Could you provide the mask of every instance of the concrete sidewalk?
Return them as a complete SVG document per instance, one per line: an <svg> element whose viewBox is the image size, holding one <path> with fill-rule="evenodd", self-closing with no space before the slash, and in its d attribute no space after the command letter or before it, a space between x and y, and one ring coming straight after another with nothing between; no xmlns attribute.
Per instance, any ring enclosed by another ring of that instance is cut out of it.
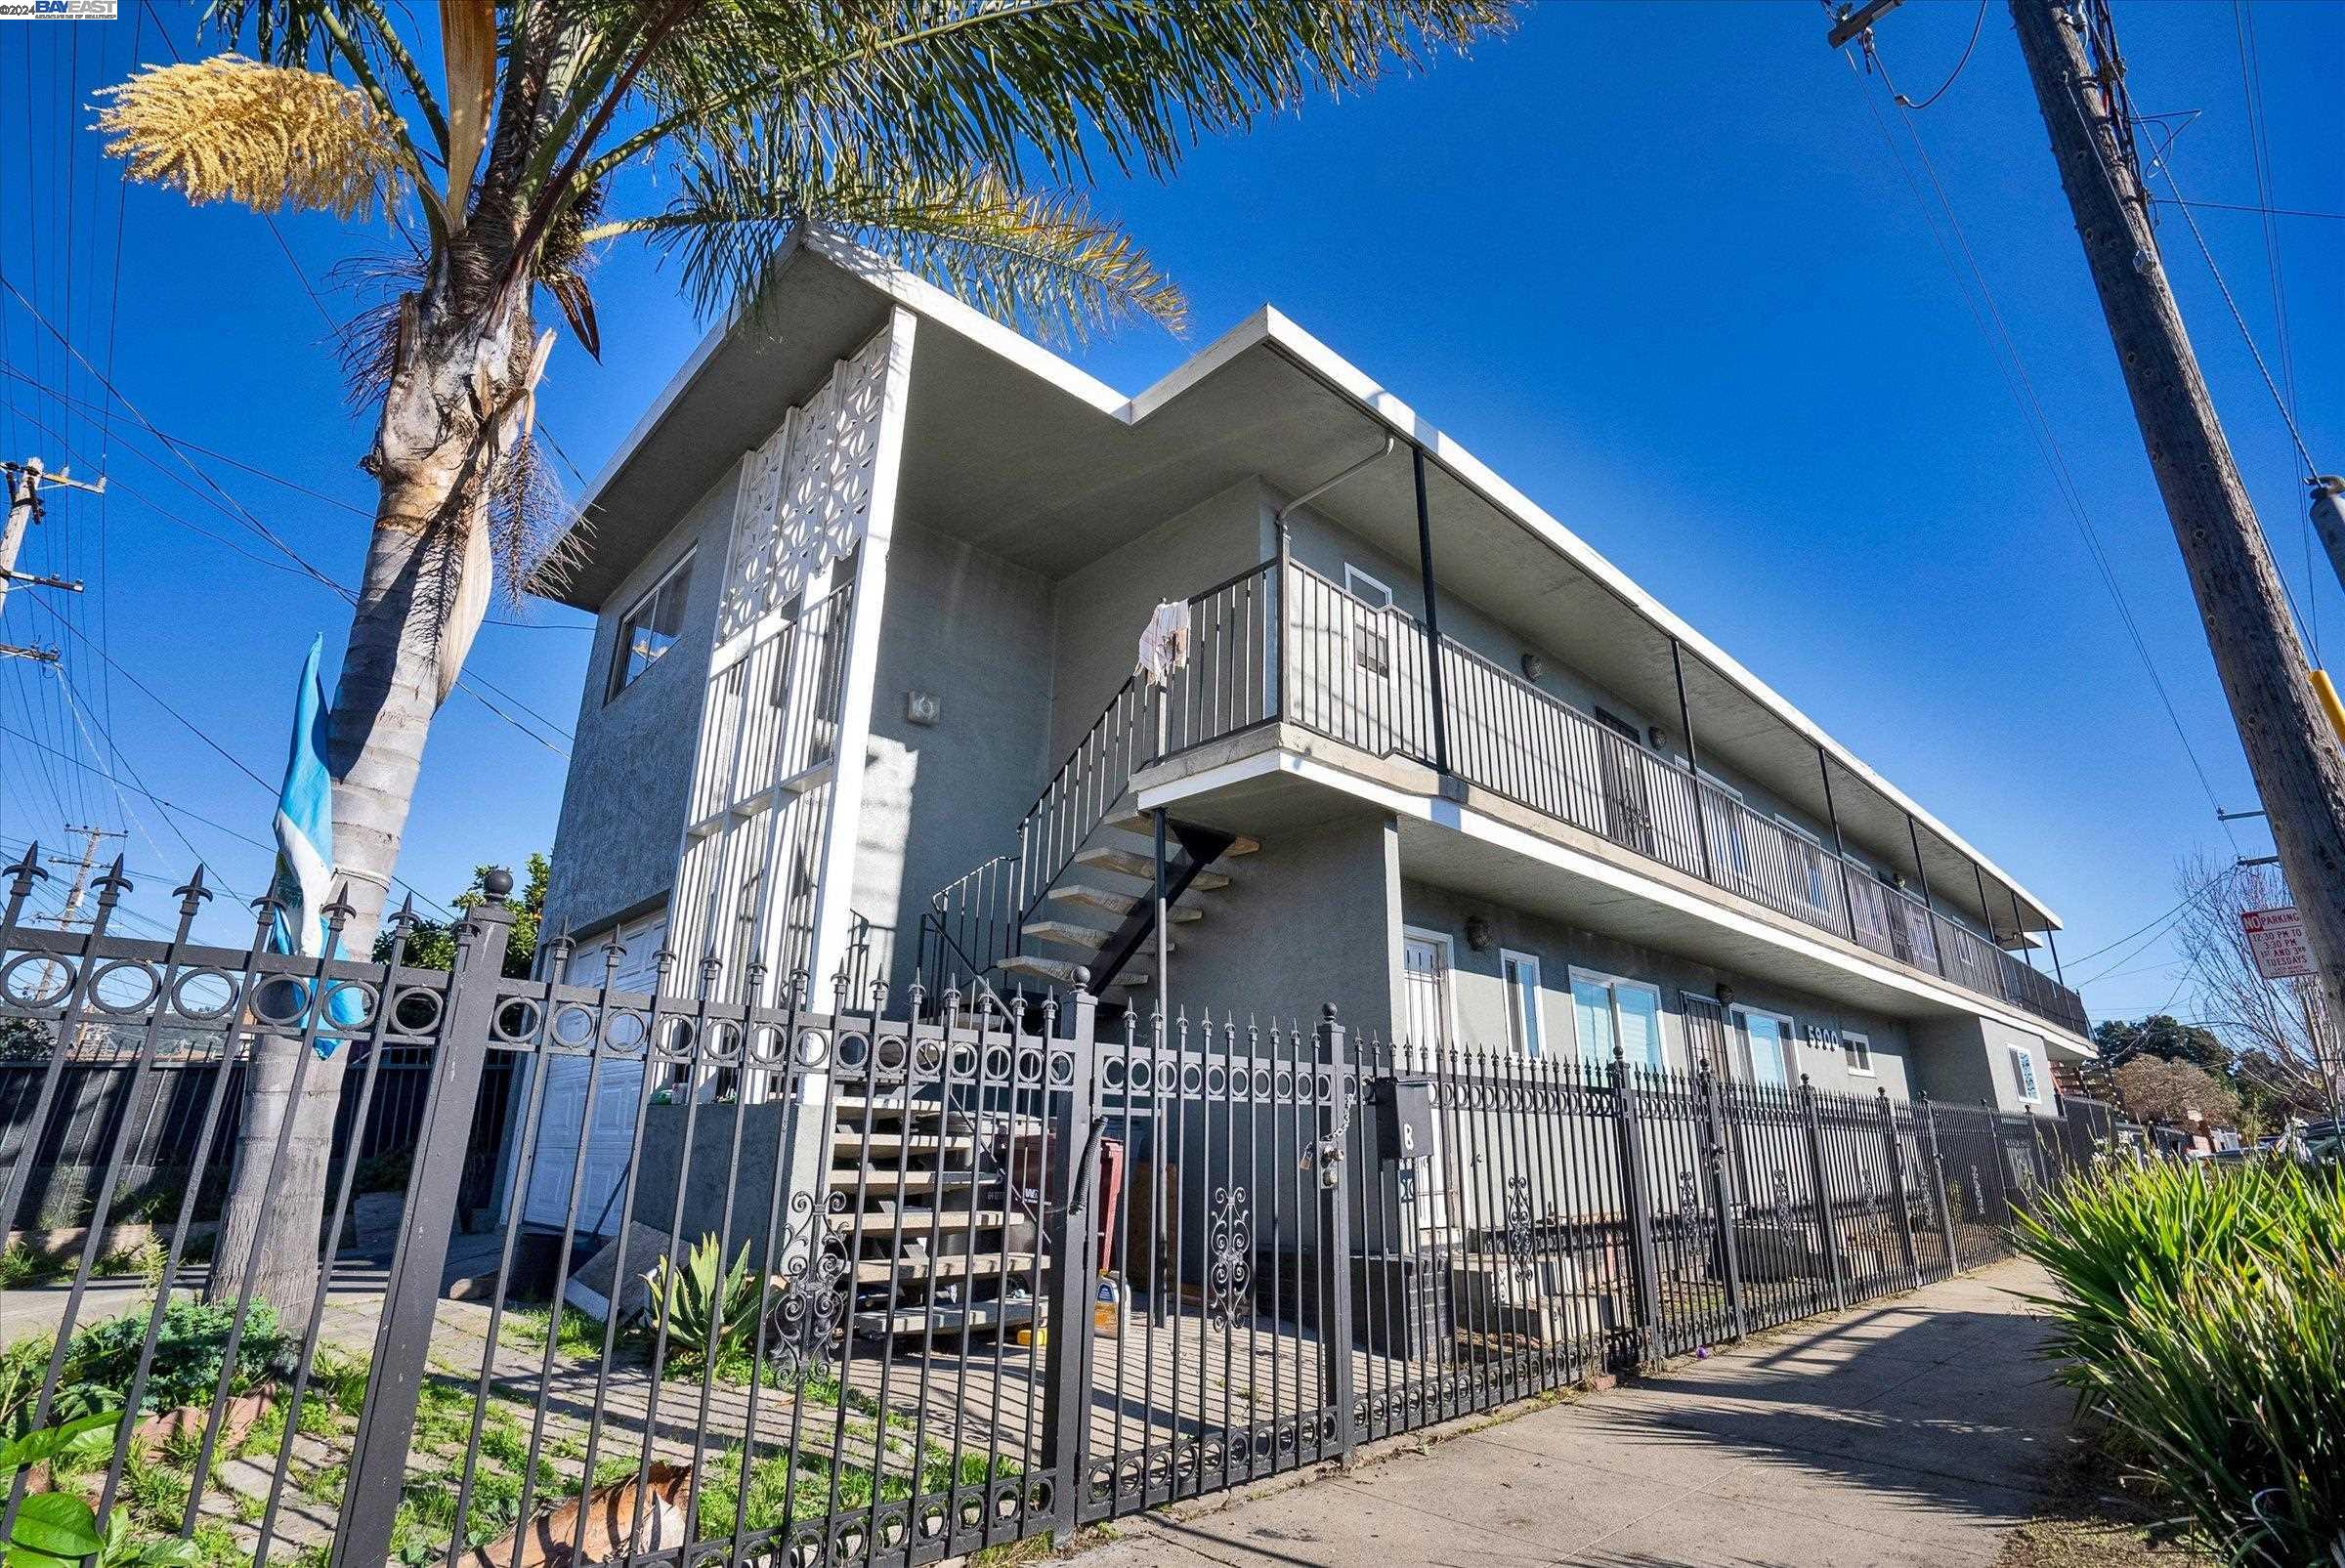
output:
<svg viewBox="0 0 2345 1568"><path fill-rule="evenodd" d="M1613 1389L1363 1463L1349 1471L1202 1512L1118 1521L1119 1540L1075 1558L1085 1568L1209 1562L1232 1568L1293 1568L1297 1565L1964 1565L1991 1563L2003 1534L2038 1511L2066 1457L2072 1394L2050 1382L2035 1353L2045 1328L2012 1293L2042 1293L2047 1281L2030 1263L2006 1263L1904 1296L1820 1319Z"/></svg>

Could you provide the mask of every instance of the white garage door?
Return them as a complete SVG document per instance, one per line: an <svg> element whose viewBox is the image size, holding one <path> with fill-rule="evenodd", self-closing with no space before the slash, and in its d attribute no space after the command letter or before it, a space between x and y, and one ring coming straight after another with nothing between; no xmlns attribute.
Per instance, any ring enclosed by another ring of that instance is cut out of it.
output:
<svg viewBox="0 0 2345 1568"><path fill-rule="evenodd" d="M639 1062L607 1057L594 1081L594 1106L586 1106L590 1061L575 1057L548 1059L539 1131L528 1183L524 1219L530 1225L560 1230L569 1216L572 1182L583 1151L583 1175L579 1182L576 1224L578 1235L609 1235L617 1232L621 1190L630 1154L643 1068ZM657 980L655 956L665 938L665 918L655 916L623 926L617 935L625 950L612 980L616 991L649 994ZM601 941L581 945L571 957L567 984L600 985L606 959Z"/></svg>

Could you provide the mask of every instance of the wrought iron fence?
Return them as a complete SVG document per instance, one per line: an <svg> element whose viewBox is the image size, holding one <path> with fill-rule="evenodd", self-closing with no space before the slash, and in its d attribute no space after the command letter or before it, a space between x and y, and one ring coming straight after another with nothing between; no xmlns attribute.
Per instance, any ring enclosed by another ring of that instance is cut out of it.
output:
<svg viewBox="0 0 2345 1568"><path fill-rule="evenodd" d="M14 1477L2 1530L37 1492L74 1490L134 1541L188 1538L219 1565L580 1561L913 1565L1013 1542L1348 1455L1359 1444L1932 1281L2001 1254L2008 1221L2038 1185L2092 1156L2106 1126L1728 1081L1628 1063L1486 1053L1350 1037L1338 1020L1102 1019L1091 997L1022 999L829 995L662 959L653 993L618 991L613 952L597 984L505 978L502 895L467 912L453 974L405 965L401 921L384 964L269 954L267 905L242 949L190 940L206 890L192 879L167 940L117 934L121 874L102 879L92 929L58 933L21 920L37 864L14 867L0 931L0 1020L33 1022L53 1041L30 1105L0 1143L0 1193L18 1213L61 1165L39 1156L85 1030L122 1042L126 1094L180 1051L213 1060L188 1159L233 1171L225 1234L190 1186L121 1270L123 1176L143 1149L134 1118L73 1145L89 1221L62 1256L33 1255L59 1238L14 1233L0 1418L29 1427L110 1415L87 1462ZM428 1083L404 1190L368 1192L356 1140L310 1165L288 1120L273 1135L235 1101L264 1063L294 1100L320 1084L363 1126L401 1071ZM476 1230L456 1205L492 1102L499 1211ZM306 1237L303 1270L234 1239L239 1200L251 1229ZM558 941L547 973L575 972Z"/></svg>

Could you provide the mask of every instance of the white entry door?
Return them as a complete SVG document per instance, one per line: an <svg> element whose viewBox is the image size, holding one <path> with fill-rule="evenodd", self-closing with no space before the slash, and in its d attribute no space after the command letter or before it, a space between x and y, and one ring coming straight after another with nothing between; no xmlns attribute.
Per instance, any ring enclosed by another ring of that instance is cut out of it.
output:
<svg viewBox="0 0 2345 1568"><path fill-rule="evenodd" d="M584 1165L576 1216L576 1235L614 1235L620 1225L619 1201L633 1145L634 1119L644 1072L640 1061L607 1055L594 1081L594 1105L586 1104L591 1063L584 1057L548 1057L541 1120L528 1181L523 1220L533 1226L560 1231L569 1220L572 1178L582 1154ZM615 992L649 993L657 982L656 954L665 938L664 918L654 917L617 932L624 951L612 979ZM565 981L574 985L600 985L606 960L600 942L574 953Z"/></svg>
<svg viewBox="0 0 2345 1568"><path fill-rule="evenodd" d="M1407 1042L1426 1052L1444 1052L1454 1044L1451 948L1446 937L1409 932L1404 937L1404 1024ZM1436 1246L1454 1239L1441 1115L1436 1105L1429 1157L1418 1162L1415 1177L1418 1231L1422 1246Z"/></svg>

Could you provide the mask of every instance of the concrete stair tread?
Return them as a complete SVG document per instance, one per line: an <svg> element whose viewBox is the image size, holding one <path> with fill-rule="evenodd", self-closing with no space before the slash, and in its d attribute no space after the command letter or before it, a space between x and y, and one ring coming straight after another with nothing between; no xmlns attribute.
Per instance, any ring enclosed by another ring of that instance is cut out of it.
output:
<svg viewBox="0 0 2345 1568"><path fill-rule="evenodd" d="M877 1311L857 1312L853 1321L858 1333L874 1335L921 1334L932 1331L939 1335L958 1334L964 1328L981 1331L1029 1326L1035 1319L1034 1303L1027 1301L981 1302L964 1305L941 1304L903 1307L890 1314Z"/></svg>
<svg viewBox="0 0 2345 1568"><path fill-rule="evenodd" d="M833 1122L842 1126L860 1126L867 1115L874 1123L898 1123L909 1122L933 1123L942 1119L949 1110L956 1117L966 1117L971 1114L962 1107L950 1107L941 1100L915 1099L907 1101L900 1097L874 1100L863 1096L840 1096L831 1101Z"/></svg>
<svg viewBox="0 0 2345 1568"><path fill-rule="evenodd" d="M859 1284L883 1284L894 1278L924 1278L938 1280L1027 1274L1037 1270L1042 1256L1032 1250L900 1258L864 1259L855 1263L855 1278Z"/></svg>
<svg viewBox="0 0 2345 1568"><path fill-rule="evenodd" d="M949 1201L942 1208L896 1205L892 1202L880 1202L862 1209L867 1241L872 1239L874 1222L891 1227L900 1215L905 1239L917 1240L932 1230L944 1234L1002 1229L1015 1218L1025 1218L999 1208L982 1208L972 1212L964 1208L956 1208Z"/></svg>
<svg viewBox="0 0 2345 1568"><path fill-rule="evenodd" d="M1114 932L1093 927L1045 920L1028 923L1022 929L1027 936L1084 950L1093 954L1102 950ZM1167 947L1177 949L1177 945L1168 940Z"/></svg>
<svg viewBox="0 0 2345 1568"><path fill-rule="evenodd" d="M1076 862L1081 865L1153 885L1155 872L1153 855L1142 855L1105 844L1089 847L1077 853ZM1191 879L1189 886L1194 889L1212 891L1227 887L1231 881L1227 875L1208 869L1200 871Z"/></svg>
<svg viewBox="0 0 2345 1568"><path fill-rule="evenodd" d="M1144 814L1133 814L1116 818L1105 825L1112 830L1130 834L1144 841L1144 852L1152 855L1154 827L1152 817ZM1250 836L1241 834L1236 836L1229 847L1223 852L1224 857L1241 856L1256 853L1261 848L1259 841Z"/></svg>
<svg viewBox="0 0 2345 1568"><path fill-rule="evenodd" d="M833 1150L844 1152L860 1152L889 1156L909 1155L913 1157L974 1153L977 1143L971 1133L928 1130L897 1131L873 1130L867 1135L860 1126L834 1126Z"/></svg>
<svg viewBox="0 0 2345 1568"><path fill-rule="evenodd" d="M1096 911L1120 919L1152 901L1152 894L1126 894L1080 883L1056 885L1047 891L1045 899ZM1174 902L1170 912L1171 923L1179 924L1202 919L1206 908L1185 893L1182 898Z"/></svg>

